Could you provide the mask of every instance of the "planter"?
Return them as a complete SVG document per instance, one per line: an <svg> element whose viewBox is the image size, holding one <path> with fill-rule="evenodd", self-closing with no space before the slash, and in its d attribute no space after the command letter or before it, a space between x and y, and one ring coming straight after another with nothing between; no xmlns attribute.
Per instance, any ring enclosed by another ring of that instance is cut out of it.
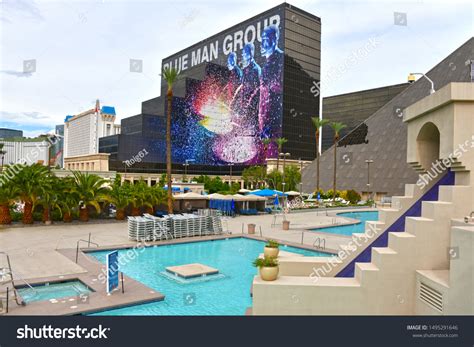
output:
<svg viewBox="0 0 474 347"><path fill-rule="evenodd" d="M63 222L66 223L71 223L73 218L71 213L67 213L65 212L63 216Z"/></svg>
<svg viewBox="0 0 474 347"><path fill-rule="evenodd" d="M251 223L249 224L248 225L248 234L255 234L255 229L256 225Z"/></svg>
<svg viewBox="0 0 474 347"><path fill-rule="evenodd" d="M275 247L264 247L264 257L268 257L277 258L279 253L279 248Z"/></svg>
<svg viewBox="0 0 474 347"><path fill-rule="evenodd" d="M79 217L80 221L87 222L89 221L89 216L87 208L81 208L79 211Z"/></svg>
<svg viewBox="0 0 474 347"><path fill-rule="evenodd" d="M131 211L131 215L134 216L139 216L141 215L140 210L140 208L138 207L132 207Z"/></svg>
<svg viewBox="0 0 474 347"><path fill-rule="evenodd" d="M279 271L279 267L277 266L273 266L275 267L261 267L259 270L261 279L265 281L273 281L277 279Z"/></svg>
<svg viewBox="0 0 474 347"><path fill-rule="evenodd" d="M284 221L283 222L283 230L289 230L290 223L291 222L286 220Z"/></svg>
<svg viewBox="0 0 474 347"><path fill-rule="evenodd" d="M125 210L123 209L117 209L116 214L116 220L124 220L125 218Z"/></svg>

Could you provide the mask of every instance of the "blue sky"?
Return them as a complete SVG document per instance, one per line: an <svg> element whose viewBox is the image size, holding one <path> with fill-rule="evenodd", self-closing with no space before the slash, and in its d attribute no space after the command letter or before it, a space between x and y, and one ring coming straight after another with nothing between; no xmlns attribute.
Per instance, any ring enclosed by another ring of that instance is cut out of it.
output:
<svg viewBox="0 0 474 347"><path fill-rule="evenodd" d="M225 1L143 1L105 0L83 1L48 1L0 0L0 34L1 42L0 71L0 127L23 129L28 137L53 129L55 124L61 124L67 114L75 114L93 107L95 99L100 98L102 105L114 105L119 119L140 113L141 102L159 95L161 59L278 4L282 1L257 0ZM425 72L470 38L474 30L474 9L471 1L316 1L294 0L289 3L322 17L322 66L323 96L331 95L405 82L409 71ZM134 73L129 71L129 59L143 59L143 73ZM23 74L23 60L36 59L36 73ZM407 13L407 26L394 25L394 12ZM364 57L351 58L354 53L366 46L370 48ZM344 72L337 72L340 66L345 66Z"/></svg>

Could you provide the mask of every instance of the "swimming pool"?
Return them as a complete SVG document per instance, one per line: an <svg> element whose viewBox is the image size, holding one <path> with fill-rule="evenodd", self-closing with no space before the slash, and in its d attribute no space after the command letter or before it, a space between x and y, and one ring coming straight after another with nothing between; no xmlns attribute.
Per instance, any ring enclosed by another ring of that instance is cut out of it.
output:
<svg viewBox="0 0 474 347"><path fill-rule="evenodd" d="M379 218L378 211L358 211L356 212L346 212L338 213L337 215L342 217L346 217L359 220L360 222L356 224L336 226L320 228L315 229L311 229L311 231L315 231L327 233L337 234L350 236L354 233L361 233L365 232L365 221L377 221Z"/></svg>
<svg viewBox="0 0 474 347"><path fill-rule="evenodd" d="M250 289L253 279L257 271L252 265L252 261L263 252L264 242L243 238L231 238L226 240L204 241L170 245L164 245L147 248L132 261L126 263L120 270L130 277L165 295L164 301L132 306L96 313L93 315L244 315L246 309L252 305L250 294ZM220 274L185 281L166 274L165 268L169 266L186 264L199 263L218 269ZM306 256L330 256L330 254L290 247L280 246L281 250L297 253ZM87 253L105 264L105 255L111 251ZM127 250L119 250L119 258L124 257Z"/></svg>
<svg viewBox="0 0 474 347"><path fill-rule="evenodd" d="M19 288L18 292L25 302L28 303L38 301L45 301L55 299L59 299L69 297L78 296L78 295L90 293L91 291L87 286L80 281L69 281L65 282L55 283L50 283L38 285L33 286L32 288L28 287Z"/></svg>

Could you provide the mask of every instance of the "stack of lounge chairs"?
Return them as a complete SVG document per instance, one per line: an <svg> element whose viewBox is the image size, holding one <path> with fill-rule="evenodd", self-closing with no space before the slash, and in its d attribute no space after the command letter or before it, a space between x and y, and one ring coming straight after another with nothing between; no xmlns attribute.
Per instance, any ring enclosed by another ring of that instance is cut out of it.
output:
<svg viewBox="0 0 474 347"><path fill-rule="evenodd" d="M128 232L130 240L139 241L156 241L177 238L212 235L218 235L223 233L221 216L216 214L211 215L175 214L167 215L162 218L156 217L146 213L143 217L128 217Z"/></svg>

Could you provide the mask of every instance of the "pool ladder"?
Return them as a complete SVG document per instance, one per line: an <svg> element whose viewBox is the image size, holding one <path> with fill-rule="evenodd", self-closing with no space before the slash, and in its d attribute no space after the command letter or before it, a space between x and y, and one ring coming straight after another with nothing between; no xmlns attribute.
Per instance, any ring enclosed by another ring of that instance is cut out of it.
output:
<svg viewBox="0 0 474 347"><path fill-rule="evenodd" d="M0 255L3 255L5 258L7 267L0 267L0 284L5 285L11 282L11 289L13 293L15 301L18 305L25 305L25 302L18 296L17 290L15 286L15 282L11 265L11 262L9 256L6 252L0 252ZM6 312L2 313L8 313L9 295L10 289L8 286L5 290L5 294L0 294L0 303L3 304L3 300L6 299ZM20 278L27 286L34 290L34 288L24 280L25 279ZM1 311L3 311L3 305L0 305Z"/></svg>

